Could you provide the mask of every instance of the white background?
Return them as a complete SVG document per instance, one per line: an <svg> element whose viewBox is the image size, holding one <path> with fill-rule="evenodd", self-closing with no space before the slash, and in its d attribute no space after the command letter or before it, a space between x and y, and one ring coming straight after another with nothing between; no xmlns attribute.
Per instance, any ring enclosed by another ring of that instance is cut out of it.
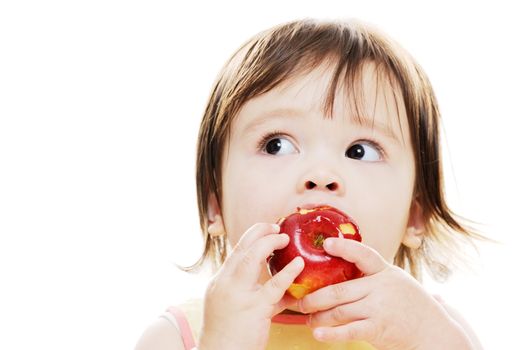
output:
<svg viewBox="0 0 526 350"><path fill-rule="evenodd" d="M277 1L226 3L159 1L3 1L0 6L0 349L131 349L144 329L168 306L197 293L204 280L180 273L173 263L190 264L201 251L194 185L194 155L198 124L212 84L222 64L239 45L255 33L277 23L308 16L327 18L356 17L379 26L406 47L427 71L436 91L444 117L447 195L453 210L482 224L486 234L502 244L480 245L480 256L473 255L471 269L463 269L445 285L429 284L430 290L437 291L469 320L488 349L520 348L523 342L521 322L524 312L524 209L525 89L524 11L503 1L497 4L426 2L396 2L351 1L314 3Z"/></svg>

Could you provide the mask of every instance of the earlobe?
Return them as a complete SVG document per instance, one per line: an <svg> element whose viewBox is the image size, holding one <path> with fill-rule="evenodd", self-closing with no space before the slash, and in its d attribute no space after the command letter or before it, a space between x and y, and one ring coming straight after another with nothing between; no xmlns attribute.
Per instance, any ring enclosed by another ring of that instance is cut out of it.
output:
<svg viewBox="0 0 526 350"><path fill-rule="evenodd" d="M406 231L402 240L402 244L407 247L413 249L418 249L422 244L425 231L425 222L423 214L422 206L416 198L411 205L409 220L407 224Z"/></svg>
<svg viewBox="0 0 526 350"><path fill-rule="evenodd" d="M213 220L209 220L209 222L207 230L210 235L210 236L215 237L221 236L225 234L224 226L223 223L222 219L220 215L216 215Z"/></svg>
<svg viewBox="0 0 526 350"><path fill-rule="evenodd" d="M416 229L412 227L408 227L402 241L402 244L407 247L413 249L417 249L422 245L423 237L423 232L419 233Z"/></svg>
<svg viewBox="0 0 526 350"><path fill-rule="evenodd" d="M214 194L210 194L208 202L208 206L207 210L208 220L207 231L212 237L216 237L224 235L226 233L219 205L217 198Z"/></svg>

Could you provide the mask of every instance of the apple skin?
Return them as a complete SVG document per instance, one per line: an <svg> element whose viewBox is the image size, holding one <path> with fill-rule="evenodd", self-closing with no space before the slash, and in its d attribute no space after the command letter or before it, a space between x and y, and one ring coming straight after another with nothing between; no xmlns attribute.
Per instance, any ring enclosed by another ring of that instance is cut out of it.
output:
<svg viewBox="0 0 526 350"><path fill-rule="evenodd" d="M297 208L297 211L277 221L281 228L280 232L289 235L290 239L289 243L285 248L275 251L268 261L269 270L273 276L282 269L297 256L304 258L305 266L303 270L297 277L287 291L288 294L298 299L323 287L361 277L362 273L354 264L339 257L332 256L326 253L323 247L323 239L331 237L341 237L362 242L358 227L346 214L335 208L328 206L323 206L310 209Z"/></svg>

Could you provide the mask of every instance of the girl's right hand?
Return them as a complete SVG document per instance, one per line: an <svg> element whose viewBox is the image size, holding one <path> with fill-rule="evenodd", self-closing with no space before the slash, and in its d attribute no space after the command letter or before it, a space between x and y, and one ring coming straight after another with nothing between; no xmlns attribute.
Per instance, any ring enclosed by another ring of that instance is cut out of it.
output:
<svg viewBox="0 0 526 350"><path fill-rule="evenodd" d="M249 228L241 238L218 272L212 279L207 289L205 298L203 326L199 343L199 350L218 349L235 349L258 350L266 347L272 317L297 301L288 295L284 296L286 290L303 269L304 265L303 259L298 257L293 260L280 272L261 285L258 281L266 265L266 260L275 250L284 248L290 242L287 234L279 234L279 225L260 223Z"/></svg>

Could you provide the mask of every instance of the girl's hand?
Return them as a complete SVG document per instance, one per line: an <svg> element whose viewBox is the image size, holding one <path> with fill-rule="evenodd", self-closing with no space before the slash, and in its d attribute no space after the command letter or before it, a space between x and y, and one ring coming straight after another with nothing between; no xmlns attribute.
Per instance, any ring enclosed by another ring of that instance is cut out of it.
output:
<svg viewBox="0 0 526 350"><path fill-rule="evenodd" d="M445 310L431 295L427 293L415 279L403 270L387 263L378 252L356 241L344 239L325 239L324 249L330 254L352 262L364 273L365 277L326 287L304 297L299 303L299 307L302 312L311 313L309 324L314 330L313 334L316 339L327 342L361 340L367 341L378 349L472 349L471 343L461 328L448 314Z"/></svg>
<svg viewBox="0 0 526 350"><path fill-rule="evenodd" d="M212 349L244 349L251 350L262 349L266 347L272 317L297 301L290 297L284 297L284 293L303 268L304 264L303 259L297 258L292 261L285 268L262 285L257 282L266 266L266 260L274 250L283 248L290 242L287 234L278 234L280 226L260 223L253 226L245 232L223 265L208 286L205 298L203 327L199 345L199 350Z"/></svg>

